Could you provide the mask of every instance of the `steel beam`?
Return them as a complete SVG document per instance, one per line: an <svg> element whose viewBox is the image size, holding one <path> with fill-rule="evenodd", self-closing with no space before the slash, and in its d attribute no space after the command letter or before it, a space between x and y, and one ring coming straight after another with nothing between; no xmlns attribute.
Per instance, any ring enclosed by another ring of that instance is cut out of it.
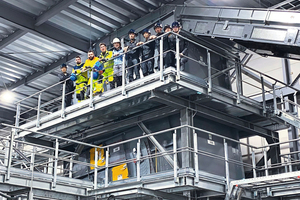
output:
<svg viewBox="0 0 300 200"><path fill-rule="evenodd" d="M152 190L144 188L138 188L137 191L138 194L142 194L156 197L160 197L164 199L173 200L188 200L188 197L183 196L179 195L172 194L164 192L162 192L158 190Z"/></svg>
<svg viewBox="0 0 300 200"><path fill-rule="evenodd" d="M154 136L149 136L148 138L159 151L160 152L161 152L163 156L173 169L174 165L174 162L170 155L166 154L165 156L166 151L162 145L156 140ZM151 131L145 126L143 122L139 122L138 125L143 132L147 135L151 134Z"/></svg>
<svg viewBox="0 0 300 200"><path fill-rule="evenodd" d="M259 83L261 83L261 77L258 75L247 69L243 67L241 69L243 74L244 74L250 78L258 82ZM272 89L272 83L268 82L270 81L264 80L264 85L270 89Z"/></svg>
<svg viewBox="0 0 300 200"><path fill-rule="evenodd" d="M59 42L60 43L72 47L74 51L85 52L89 49L89 42L78 38L75 36L59 29L53 26L48 23L45 23L37 27L35 26L36 20L35 22L34 16L21 11L15 7L3 1L0 1L0 17L12 23L13 26L24 31L29 32L36 35L51 41L55 43Z"/></svg>
<svg viewBox="0 0 300 200"><path fill-rule="evenodd" d="M44 71L39 71L32 74L23 79L12 84L8 86L8 89L11 90L16 88L25 84L29 84L29 83L34 81L35 80L36 80L42 76L49 74L49 73L60 65L69 61L70 60L75 58L78 54L77 52L72 52L71 54L58 60L59 61L55 62L50 65L46 66L44 69ZM1 2L0 4L1 6Z"/></svg>
<svg viewBox="0 0 300 200"><path fill-rule="evenodd" d="M44 12L44 13L37 17L36 21L35 22L35 26L39 26L50 19L51 18L55 16L55 15L59 13L63 10L67 8L74 3L78 1L76 0L65 0L61 1L48 10Z"/></svg>
<svg viewBox="0 0 300 200"><path fill-rule="evenodd" d="M21 37L27 33L26 31L18 29L18 31L17 29L14 33L10 34L7 38L2 39L2 41L0 43L0 49L2 49L10 44Z"/></svg>
<svg viewBox="0 0 300 200"><path fill-rule="evenodd" d="M151 91L151 95L150 99L163 103L167 105L172 106L178 108L188 108L195 111L203 117L207 118L226 125L234 127L242 131L244 131L250 134L257 135L267 138L267 137L272 138L273 138L273 133L272 131L261 127L244 120L215 110L195 103L179 97L176 97L172 95L165 93L157 91ZM274 139L278 140L278 138L274 138Z"/></svg>

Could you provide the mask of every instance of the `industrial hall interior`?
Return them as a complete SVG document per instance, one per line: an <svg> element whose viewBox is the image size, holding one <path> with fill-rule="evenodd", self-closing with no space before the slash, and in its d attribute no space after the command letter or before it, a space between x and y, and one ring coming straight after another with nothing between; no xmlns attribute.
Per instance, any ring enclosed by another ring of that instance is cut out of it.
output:
<svg viewBox="0 0 300 200"><path fill-rule="evenodd" d="M300 0L0 0L0 200L300 200L300 84Z"/></svg>

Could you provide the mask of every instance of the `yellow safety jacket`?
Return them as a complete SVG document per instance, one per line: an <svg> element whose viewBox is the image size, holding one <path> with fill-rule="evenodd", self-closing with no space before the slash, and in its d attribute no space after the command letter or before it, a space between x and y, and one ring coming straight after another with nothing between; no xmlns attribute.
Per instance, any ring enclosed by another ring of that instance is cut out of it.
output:
<svg viewBox="0 0 300 200"><path fill-rule="evenodd" d="M88 80L88 76L87 72L84 71L83 63L79 63L81 64L76 64L76 66L72 69L72 73L75 73L77 76L76 85L83 83L86 83L87 85ZM73 69L76 68L78 69Z"/></svg>
<svg viewBox="0 0 300 200"><path fill-rule="evenodd" d="M103 74L104 78L104 82L105 81L108 79L109 82L112 82L113 80L113 72L114 74L113 68L114 64L114 60L113 59L111 60L103 63L104 67L104 71L105 70ZM113 52L111 51L105 51L107 52L102 52L99 57L100 59L104 59L108 60L112 58L113 56Z"/></svg>

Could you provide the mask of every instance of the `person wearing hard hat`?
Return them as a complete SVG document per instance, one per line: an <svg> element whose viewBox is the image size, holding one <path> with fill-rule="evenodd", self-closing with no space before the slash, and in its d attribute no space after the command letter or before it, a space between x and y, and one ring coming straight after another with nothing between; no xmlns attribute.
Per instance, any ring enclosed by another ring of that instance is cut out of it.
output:
<svg viewBox="0 0 300 200"><path fill-rule="evenodd" d="M78 103L85 99L86 86L88 82L88 76L87 72L83 69L84 63L82 63L81 58L80 56L76 56L75 60L76 64L73 68L72 71L72 73L70 79L75 82L75 92Z"/></svg>
<svg viewBox="0 0 300 200"><path fill-rule="evenodd" d="M154 73L154 61L153 56L154 58L155 44L155 40L152 40L150 39L151 33L149 29L145 29L142 31L143 37L146 39L144 40L146 41L137 43L138 47L139 45L143 45L141 48L142 62L141 66L144 77L153 73ZM147 44L144 44L145 43Z"/></svg>
<svg viewBox="0 0 300 200"><path fill-rule="evenodd" d="M188 61L186 57L184 56L188 54L188 42L182 38L181 37L177 37L179 38L179 44L180 62L180 68L183 72L184 68L184 66L187 61ZM172 31L177 34L180 35L187 37L179 30L181 30L181 26L179 22L176 21L172 23ZM176 52L176 35L172 34L169 38L170 49ZM175 58L175 53L174 56Z"/></svg>
<svg viewBox="0 0 300 200"><path fill-rule="evenodd" d="M164 37L163 49L165 53L164 54L164 62L165 68L166 68L170 66L176 67L175 66L175 56L174 52L170 51L167 50L170 50L170 46L169 41L170 43L170 37L172 37L172 34L168 34L168 35ZM172 31L172 27L168 24L164 26L164 32L166 33L170 33ZM166 52L167 51L169 52Z"/></svg>
<svg viewBox="0 0 300 200"><path fill-rule="evenodd" d="M58 74L59 80L60 83L61 81L61 84L67 83L66 84L65 87L65 94L68 94L66 95L65 96L65 107L71 106L72 104L72 95L75 88L74 87L73 81L68 78L70 78L70 74L67 71L67 66L66 64L62 64L61 67L61 73ZM62 89L63 91L63 86L62 84L61 91Z"/></svg>
<svg viewBox="0 0 300 200"><path fill-rule="evenodd" d="M122 71L123 59L123 55L120 55L124 53L124 52L121 46L121 42L119 38L114 38L112 44L113 42L114 50L113 48L114 65L113 69L114 71L114 82L115 82L117 87L121 86L122 84Z"/></svg>
<svg viewBox="0 0 300 200"><path fill-rule="evenodd" d="M105 43L100 43L99 45L101 53L100 52L99 58L99 62L103 64L104 68L103 77L103 84L107 85L106 86L106 90L109 90L115 88L114 75L114 69L113 71L114 64L113 55L112 51L108 51Z"/></svg>
<svg viewBox="0 0 300 200"><path fill-rule="evenodd" d="M140 77L140 69L139 60L140 48L134 48L136 47L138 42L137 42L136 38L137 34L135 31L136 30L131 29L128 33L130 41L129 40L126 44L126 46L124 49L124 51L128 53L126 53L127 62L128 74L129 82L132 82L134 79L134 73L135 75L135 80L139 79Z"/></svg>
<svg viewBox="0 0 300 200"><path fill-rule="evenodd" d="M155 39L163 34L164 34L163 29L163 25L161 23L157 22L158 23L155 23L154 27L153 27L156 34L157 35L150 36L150 39ZM158 53L157 64L154 68L159 70L160 66L160 41L158 38L155 42L155 49L157 52Z"/></svg>

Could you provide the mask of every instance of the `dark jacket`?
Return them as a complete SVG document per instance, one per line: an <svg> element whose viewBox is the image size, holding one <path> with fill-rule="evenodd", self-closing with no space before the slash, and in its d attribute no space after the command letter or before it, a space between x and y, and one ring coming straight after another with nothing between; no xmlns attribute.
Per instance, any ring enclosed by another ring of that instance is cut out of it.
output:
<svg viewBox="0 0 300 200"><path fill-rule="evenodd" d="M179 53L184 53L182 54L187 55L188 47L188 42L183 39L184 38L179 37ZM168 37L169 48L175 52L176 52L176 35L172 34ZM187 37L181 32L179 32L179 35L181 35L185 37Z"/></svg>
<svg viewBox="0 0 300 200"><path fill-rule="evenodd" d="M144 60L146 58L150 58L154 56L155 46L156 42L155 44L155 40L145 40L145 44L146 42L150 42L148 43L143 45L141 48L142 59Z"/></svg>
<svg viewBox="0 0 300 200"><path fill-rule="evenodd" d="M66 81L66 93L69 92L73 91L75 89L74 86L73 81L67 78L71 77L70 76L70 74L68 73L62 73L62 72L58 74L59 82L63 81L67 79L69 80ZM62 82L61 91L63 88L63 86L64 82Z"/></svg>
<svg viewBox="0 0 300 200"><path fill-rule="evenodd" d="M129 41L126 44L127 47L128 45L128 49L127 52L129 53L126 53L126 59L132 59L130 60L137 59L138 59L140 54L140 48L139 48L132 50L134 48L138 45L135 45L139 42L135 39L133 42Z"/></svg>
<svg viewBox="0 0 300 200"><path fill-rule="evenodd" d="M163 42L163 52L164 52L170 49L167 34L165 37L164 35ZM159 53L160 51L160 42L161 38L157 38L159 39L156 39L155 44L155 50L156 48ZM156 34L157 37L161 36L161 35L165 33L164 32Z"/></svg>

